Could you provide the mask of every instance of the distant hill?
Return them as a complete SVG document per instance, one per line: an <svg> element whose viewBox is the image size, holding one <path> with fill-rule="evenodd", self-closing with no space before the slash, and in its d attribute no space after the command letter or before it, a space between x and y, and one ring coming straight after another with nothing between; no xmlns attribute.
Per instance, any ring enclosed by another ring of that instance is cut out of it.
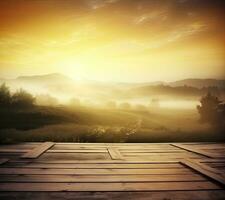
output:
<svg viewBox="0 0 225 200"><path fill-rule="evenodd" d="M221 89L224 89L225 87L225 80L209 79L185 79L181 80L172 82L159 81L151 82L133 83L116 83L117 86L128 88L142 87L155 86L165 86L178 87L185 86L192 87L200 89L206 87L217 87Z"/></svg>
<svg viewBox="0 0 225 200"><path fill-rule="evenodd" d="M26 76L21 76L15 79L0 79L0 84L5 82L8 86L14 90L21 88L23 88L28 91L35 95L40 94L46 94L51 95L55 97L64 99L66 98L77 97L89 99L95 99L97 98L101 100L105 99L106 100L116 97L123 99L130 99L138 97L160 96L181 97L198 97L198 98L209 91L219 96L225 97L225 80L207 79L186 79L173 82L164 82L160 81L156 82L128 83L116 82L108 82L88 80L84 80L80 81L74 80L64 75L57 73L42 75ZM215 86L219 89L209 87Z"/></svg>
<svg viewBox="0 0 225 200"><path fill-rule="evenodd" d="M175 87L180 86L189 86L198 88L209 87L215 86L219 88L225 88L225 80L208 79L186 79L178 81L168 83L168 85Z"/></svg>
<svg viewBox="0 0 225 200"><path fill-rule="evenodd" d="M129 92L134 95L143 96L174 96L178 97L183 96L183 97L194 96L200 96L207 92L208 91L197 88L188 86L178 86L174 87L167 85L150 85L148 86L138 87L130 89Z"/></svg>
<svg viewBox="0 0 225 200"><path fill-rule="evenodd" d="M54 82L58 83L61 82L59 83L66 82L72 82L73 80L66 76L59 73L54 73L52 74L41 75L29 76L20 76L14 80L17 81L22 81L35 83L39 83L39 82L43 84L44 83L54 83Z"/></svg>
<svg viewBox="0 0 225 200"><path fill-rule="evenodd" d="M90 80L82 81L79 83L83 85L96 86L115 86L124 88L128 88L141 87L150 86L165 85L174 87L185 86L195 87L196 88L211 87L215 86L219 88L225 88L225 80L209 79L185 79L181 80L172 82L166 82L162 81L150 82L135 83L129 82L131 83L116 82L112 83L108 82L94 81ZM78 83L78 81L76 81L70 78L69 77L59 73L53 73L51 74L40 75L28 76L19 76L18 78L14 79L8 79L0 78L0 82L27 82L34 83L38 84L39 83L42 85L48 83L71 83L75 82Z"/></svg>

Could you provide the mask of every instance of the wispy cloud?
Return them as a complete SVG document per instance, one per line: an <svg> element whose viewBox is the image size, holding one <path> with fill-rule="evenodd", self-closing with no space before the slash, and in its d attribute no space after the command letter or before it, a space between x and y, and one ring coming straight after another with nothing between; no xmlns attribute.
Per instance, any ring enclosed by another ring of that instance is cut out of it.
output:
<svg viewBox="0 0 225 200"><path fill-rule="evenodd" d="M193 35L207 30L207 25L203 23L198 22L194 22L194 23L189 24L185 26L183 26L177 29L172 31L171 33L170 31L167 41L169 42L173 42L179 40L180 40L189 36L191 36Z"/></svg>
<svg viewBox="0 0 225 200"><path fill-rule="evenodd" d="M94 10L97 9L104 7L110 4L118 2L120 0L87 0L86 3L90 8Z"/></svg>
<svg viewBox="0 0 225 200"><path fill-rule="evenodd" d="M157 20L159 21L163 21L167 19L167 12L165 11L154 11L147 13L139 15L140 16L134 17L133 21L134 23L140 25L138 24L143 24L143 23Z"/></svg>

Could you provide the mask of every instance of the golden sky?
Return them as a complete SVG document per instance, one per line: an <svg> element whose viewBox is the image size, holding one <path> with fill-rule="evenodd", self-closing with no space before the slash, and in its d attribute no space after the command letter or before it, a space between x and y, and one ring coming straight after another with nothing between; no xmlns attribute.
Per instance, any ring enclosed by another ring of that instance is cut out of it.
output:
<svg viewBox="0 0 225 200"><path fill-rule="evenodd" d="M224 0L218 0L1 0L0 5L0 77L15 77L21 75L43 74L59 72L77 79L86 79L106 81L137 82L164 80L169 81L186 78L216 78L221 79L225 77L225 31Z"/></svg>

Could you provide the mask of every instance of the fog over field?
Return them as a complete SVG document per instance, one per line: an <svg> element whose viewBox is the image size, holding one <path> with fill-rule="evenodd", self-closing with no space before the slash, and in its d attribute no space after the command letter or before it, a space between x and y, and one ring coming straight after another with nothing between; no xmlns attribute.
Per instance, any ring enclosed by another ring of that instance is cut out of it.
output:
<svg viewBox="0 0 225 200"><path fill-rule="evenodd" d="M220 99L220 103L224 101L225 93L224 80L202 79L191 79L174 82L125 83L120 83L104 82L85 80L74 80L61 74L47 74L45 75L25 76L14 79L2 79L1 91L8 90L11 94L12 102L16 95L28 100L32 98L32 105L15 106L7 109L1 108L0 138L3 143L9 143L19 141L44 141L48 140L57 141L92 142L143 142L194 141L215 141L224 139L224 125L220 126L215 124L201 122L201 117L197 106L201 105L201 98L210 93Z"/></svg>
<svg viewBox="0 0 225 200"><path fill-rule="evenodd" d="M56 74L51 74L31 76L21 76L15 79L4 79L0 80L0 83L6 83L13 92L21 88L26 90L36 97L37 104L42 105L58 104L69 105L77 104L85 106L98 107L119 107L126 103L132 108L150 107L172 108L189 109L195 109L202 95L203 95L210 91L222 99L225 97L225 80L205 79L189 79L172 82L162 82L130 83L104 82L89 80L76 80L61 74L55 73Z"/></svg>

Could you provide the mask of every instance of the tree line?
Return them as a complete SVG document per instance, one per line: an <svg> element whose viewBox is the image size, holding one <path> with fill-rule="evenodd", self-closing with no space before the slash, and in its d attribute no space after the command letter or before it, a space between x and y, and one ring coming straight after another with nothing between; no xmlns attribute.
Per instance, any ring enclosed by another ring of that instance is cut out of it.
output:
<svg viewBox="0 0 225 200"><path fill-rule="evenodd" d="M36 99L31 94L26 91L22 89L20 89L17 91L13 93L10 90L8 86L4 83L0 86L0 108L1 110L14 109L29 108L34 106L35 104Z"/></svg>
<svg viewBox="0 0 225 200"><path fill-rule="evenodd" d="M223 129L225 128L225 103L218 98L217 96L213 95L210 92L206 94L208 95L203 96L200 101L201 105L199 105L198 104L197 109L200 115L200 121L204 123L208 123L215 126L219 127Z"/></svg>

